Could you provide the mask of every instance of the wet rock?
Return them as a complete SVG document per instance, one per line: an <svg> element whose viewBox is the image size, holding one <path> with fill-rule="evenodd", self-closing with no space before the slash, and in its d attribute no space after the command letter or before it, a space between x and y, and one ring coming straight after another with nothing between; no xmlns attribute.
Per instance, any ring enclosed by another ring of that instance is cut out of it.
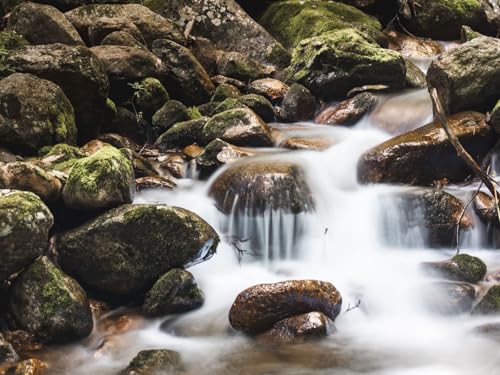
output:
<svg viewBox="0 0 500 375"><path fill-rule="evenodd" d="M252 94L247 94L237 98L238 102L250 109L258 115L262 120L266 122L270 122L274 121L275 116L275 112L272 103L264 97L260 95Z"/></svg>
<svg viewBox="0 0 500 375"><path fill-rule="evenodd" d="M489 338L496 341L500 341L500 324L498 323L488 323L484 324L474 328L473 332L476 334L480 334L481 336Z"/></svg>
<svg viewBox="0 0 500 375"><path fill-rule="evenodd" d="M414 63L410 59L405 59L406 71L406 87L411 88L423 88L427 87L426 76L424 72Z"/></svg>
<svg viewBox="0 0 500 375"><path fill-rule="evenodd" d="M2 165L0 163L0 189L9 189L27 191L33 192L46 202L52 202L58 200L61 195L62 184L60 180L54 176L48 173L36 165L24 162L15 162Z"/></svg>
<svg viewBox="0 0 500 375"><path fill-rule="evenodd" d="M121 372L121 375L154 375L160 373L176 374L181 366L181 358L179 353L171 350L161 349L159 350L147 350L139 352L136 357L132 360L127 368Z"/></svg>
<svg viewBox="0 0 500 375"><path fill-rule="evenodd" d="M143 5L137 4L93 4L91 5L85 5L64 14L87 42L89 39L89 29L94 25L103 17L122 20L126 20L134 24L140 31L144 40L149 48L156 39L169 39L180 43L184 43L184 38L181 32L173 22L152 11Z"/></svg>
<svg viewBox="0 0 500 375"><path fill-rule="evenodd" d="M215 88L208 74L202 66L188 49L179 44L166 39L157 40L153 43L152 48L153 53L160 58L164 65L166 85L174 96L183 102L189 105L198 105L209 101L212 94Z"/></svg>
<svg viewBox="0 0 500 375"><path fill-rule="evenodd" d="M0 257L2 261L0 264L0 280L4 280L32 262L46 250L48 246L48 239L49 231L54 223L52 214L42 201L34 193L11 190L0 190Z"/></svg>
<svg viewBox="0 0 500 375"><path fill-rule="evenodd" d="M399 0L401 6L399 10L399 16L404 26L411 32L419 36L428 37L439 40L444 40L459 39L462 25L466 25L478 30L487 33L492 31L488 21L483 3L481 1L473 0L445 1L447 0L426 0L420 1L412 0L404 2Z"/></svg>
<svg viewBox="0 0 500 375"><path fill-rule="evenodd" d="M163 105L161 109L156 112L153 116L152 121L153 130L155 134L159 135L170 129L174 124L190 120L190 119L187 107L179 101L169 100Z"/></svg>
<svg viewBox="0 0 500 375"><path fill-rule="evenodd" d="M136 179L136 191L140 191L148 189L166 189L170 190L176 186L176 185L173 181L166 177L160 176L147 176Z"/></svg>
<svg viewBox="0 0 500 375"><path fill-rule="evenodd" d="M370 93L361 93L336 105L329 107L324 110L316 117L315 122L320 124L335 125L353 125L360 120L363 116L371 111L377 103L377 97Z"/></svg>
<svg viewBox="0 0 500 375"><path fill-rule="evenodd" d="M160 164L160 168L169 172L173 177L178 178L187 178L187 164L185 159L183 156L174 154L169 156L166 161Z"/></svg>
<svg viewBox="0 0 500 375"><path fill-rule="evenodd" d="M225 111L212 117L205 125L203 129L203 137L206 143L218 138L236 145L262 147L273 145L269 129L266 123L250 109L242 108Z"/></svg>
<svg viewBox="0 0 500 375"><path fill-rule="evenodd" d="M96 18L94 23L91 23L88 27L88 35L90 46L97 46L101 44L106 37L115 32L119 32L126 33L132 37L137 43L145 44L142 34L138 27L128 18L124 17L123 18L117 17L103 17L99 18Z"/></svg>
<svg viewBox="0 0 500 375"><path fill-rule="evenodd" d="M336 142L333 140L322 138L310 138L292 137L288 138L279 144L279 146L285 148L293 150L310 150L321 151L327 149L332 146Z"/></svg>
<svg viewBox="0 0 500 375"><path fill-rule="evenodd" d="M224 83L222 84L217 86L211 98L211 102L222 102L226 99L231 98L236 98L242 95L241 94L241 93L237 87L232 85L228 83Z"/></svg>
<svg viewBox="0 0 500 375"><path fill-rule="evenodd" d="M336 2L318 1L309 1L305 2L297 0L290 0L286 1L273 2L261 18L261 23L281 42L288 48L296 47L302 40L320 35L326 32L353 27L369 35L375 40L383 40L384 36L381 32L382 26L376 19L349 5Z"/></svg>
<svg viewBox="0 0 500 375"><path fill-rule="evenodd" d="M59 44L51 44L26 47L12 52L5 61L17 72L30 73L44 79L50 80L60 86L70 101L75 111L79 142L84 142L96 137L105 118L106 106L106 100L108 96L109 86L108 78L101 64L97 58L88 48L81 46L70 46ZM37 89L40 95L44 92Z"/></svg>
<svg viewBox="0 0 500 375"><path fill-rule="evenodd" d="M486 294L477 305L473 308L473 314L495 314L500 312L500 285L495 285L490 288Z"/></svg>
<svg viewBox="0 0 500 375"><path fill-rule="evenodd" d="M9 308L18 324L24 329L49 342L65 342L85 337L91 333L93 325L92 316L88 300L84 291L77 282L62 272L47 257L41 257L17 278L14 284L9 304Z"/></svg>
<svg viewBox="0 0 500 375"><path fill-rule="evenodd" d="M269 100L274 103L282 100L289 89L289 86L282 82L276 79L270 78L264 78L251 82L247 89L248 92L266 97Z"/></svg>
<svg viewBox="0 0 500 375"><path fill-rule="evenodd" d="M401 53L405 58L419 59L423 59L432 57L438 55L443 52L443 47L437 42L433 41L430 39L419 38L415 37L395 31L385 32L389 39L389 48L393 49Z"/></svg>
<svg viewBox="0 0 500 375"><path fill-rule="evenodd" d="M106 293L124 296L145 291L162 275L171 269L188 266L210 258L215 253L219 240L217 234L204 220L195 214L184 209L162 205L123 205L110 211L83 225L60 236L58 240L58 250L62 267L87 285Z"/></svg>
<svg viewBox="0 0 500 375"><path fill-rule="evenodd" d="M41 79L29 74L13 74L0 81L0 143L15 151L31 154L36 154L41 147L61 142L75 143L77 134L73 107L64 93L58 86L49 81Z"/></svg>
<svg viewBox="0 0 500 375"><path fill-rule="evenodd" d="M354 87L371 84L383 84L395 89L404 88L406 69L404 60L400 54L394 51L382 49L371 41L366 35L355 29L341 29L304 40L295 48L289 70L289 79L303 85L309 89L313 95L318 96L326 100L343 97Z"/></svg>
<svg viewBox="0 0 500 375"><path fill-rule="evenodd" d="M265 67L246 55L236 52L218 52L215 62L217 74L245 82L264 77L270 73L266 71Z"/></svg>
<svg viewBox="0 0 500 375"><path fill-rule="evenodd" d="M146 50L146 48L142 42L138 41L135 37L128 33L123 31L116 31L109 34L102 40L101 45L106 45L125 46L137 48Z"/></svg>
<svg viewBox="0 0 500 375"><path fill-rule="evenodd" d="M202 178L206 177L216 170L220 166L227 163L233 162L239 159L255 155L255 153L252 149L239 147L230 144L218 138L210 142L196 157L196 165L202 169Z"/></svg>
<svg viewBox="0 0 500 375"><path fill-rule="evenodd" d="M126 156L129 161L131 159L135 177L154 176L159 175L153 163L145 157L135 151L131 149L122 149L121 152Z"/></svg>
<svg viewBox="0 0 500 375"><path fill-rule="evenodd" d="M181 148L200 141L202 138L202 132L204 127L208 120L205 116L201 118L177 123L159 137L155 143L160 150L170 150L176 148Z"/></svg>
<svg viewBox="0 0 500 375"><path fill-rule="evenodd" d="M480 37L463 44L444 53L431 63L427 73L427 86L436 88L441 99L444 109L449 113L455 113L463 109L478 110L488 110L494 105L500 95L500 71L498 67L500 63L500 40L496 38Z"/></svg>
<svg viewBox="0 0 500 375"><path fill-rule="evenodd" d="M316 109L316 100L309 90L300 84L294 83L288 89L283 98L279 112L280 121L291 122L304 121L313 119Z"/></svg>
<svg viewBox="0 0 500 375"><path fill-rule="evenodd" d="M498 225L498 221L496 207L495 203L494 198L484 192L480 191L474 198L473 202L473 206L476 213L480 219L487 223L492 223Z"/></svg>
<svg viewBox="0 0 500 375"><path fill-rule="evenodd" d="M426 271L443 277L450 280L460 281L472 283L477 283L483 279L486 274L487 270L486 264L479 258L471 256L467 254L457 254L451 259L441 262L427 262L422 264L422 265Z"/></svg>
<svg viewBox="0 0 500 375"><path fill-rule="evenodd" d="M196 284L195 280L192 274L186 271L179 269L174 269L161 276L146 295L143 306L143 311L150 316L159 316L185 312L199 308L203 304L204 300L203 294Z"/></svg>
<svg viewBox="0 0 500 375"><path fill-rule="evenodd" d="M52 6L32 3L22 3L15 8L9 16L7 22L7 29L14 31L21 35L31 44L45 44L60 43L70 45L85 45L77 31L64 15L56 8Z"/></svg>
<svg viewBox="0 0 500 375"><path fill-rule="evenodd" d="M333 323L325 314L318 312L311 312L305 314L293 316L282 320L274 324L271 329L257 336L257 339L272 343L283 343L296 342L300 340L317 339L328 336L332 329Z"/></svg>
<svg viewBox="0 0 500 375"><path fill-rule="evenodd" d="M19 360L19 358L17 354L11 344L4 338L2 334L0 334L0 364L2 364L8 362L15 362Z"/></svg>
<svg viewBox="0 0 500 375"><path fill-rule="evenodd" d="M48 367L45 363L40 360L34 358L25 360L18 363L8 367L0 371L0 375L44 375L48 374Z"/></svg>
<svg viewBox="0 0 500 375"><path fill-rule="evenodd" d="M464 283L436 282L425 287L424 301L424 305L430 310L437 313L448 315L466 313L471 312L475 296L475 290L472 285Z"/></svg>
<svg viewBox="0 0 500 375"><path fill-rule="evenodd" d="M229 313L229 319L233 328L248 334L257 334L265 331L281 320L292 316L315 311L321 312L333 321L340 312L342 301L341 295L331 283L313 280L295 280L269 284L261 284L248 288L239 294L233 304Z"/></svg>
<svg viewBox="0 0 500 375"><path fill-rule="evenodd" d="M416 130L397 136L366 152L360 159L358 163L358 180L363 183L402 183L416 185L431 185L436 181L445 179L450 182L462 182L472 173L457 155L440 124L435 121ZM484 115L474 112L464 112L453 115L448 118L450 128L471 155L477 160L481 160L496 142L496 137L490 127L486 124Z"/></svg>

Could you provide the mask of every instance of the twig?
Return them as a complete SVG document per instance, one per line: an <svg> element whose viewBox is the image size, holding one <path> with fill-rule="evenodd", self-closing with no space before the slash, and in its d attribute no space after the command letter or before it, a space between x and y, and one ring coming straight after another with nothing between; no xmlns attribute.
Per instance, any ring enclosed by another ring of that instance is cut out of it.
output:
<svg viewBox="0 0 500 375"><path fill-rule="evenodd" d="M348 307L345 312L346 313L347 313L355 309L360 307L361 303L361 299L358 299L357 303L355 303L357 304L351 307L350 302L348 306Z"/></svg>
<svg viewBox="0 0 500 375"><path fill-rule="evenodd" d="M460 224L466 212L466 211L470 205L476 197L480 191L481 187L483 186L483 182L481 182L474 194L473 194L471 198L464 207L458 220L456 224L456 254L457 256L460 252Z"/></svg>

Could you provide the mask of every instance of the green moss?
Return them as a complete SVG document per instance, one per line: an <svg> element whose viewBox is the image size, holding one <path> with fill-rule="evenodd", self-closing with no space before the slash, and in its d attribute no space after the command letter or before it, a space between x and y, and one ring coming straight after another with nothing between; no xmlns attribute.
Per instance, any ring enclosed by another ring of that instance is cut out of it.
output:
<svg viewBox="0 0 500 375"><path fill-rule="evenodd" d="M276 43L268 48L265 58L269 63L276 65L280 67L285 67L290 64L291 56L287 49L284 48L282 44Z"/></svg>
<svg viewBox="0 0 500 375"><path fill-rule="evenodd" d="M7 64L5 60L10 52L23 47L30 44L21 36L13 31L2 31L0 34L0 78L6 77L10 74L15 72L14 68Z"/></svg>
<svg viewBox="0 0 500 375"><path fill-rule="evenodd" d="M191 120L193 120L201 118L202 116L198 108L196 107L188 107L187 110L188 115Z"/></svg>
<svg viewBox="0 0 500 375"><path fill-rule="evenodd" d="M121 375L144 374L174 373L176 368L180 367L181 357L177 352L168 350L146 350L138 353L136 357L131 362L127 368L123 371Z"/></svg>
<svg viewBox="0 0 500 375"><path fill-rule="evenodd" d="M214 92L214 93L211 98L211 102L221 102L229 98L236 98L240 96L241 96L241 94L239 90L234 86L233 85L224 83L224 84L219 85Z"/></svg>
<svg viewBox="0 0 500 375"><path fill-rule="evenodd" d="M487 271L487 267L485 263L480 259L466 254L458 254L452 258L452 262L454 262L458 267L457 273L460 277L461 281L469 282L474 283L481 281L485 275Z"/></svg>
<svg viewBox="0 0 500 375"><path fill-rule="evenodd" d="M239 108L248 108L237 99L235 98L228 98L221 103L213 110L212 115L213 116L226 111Z"/></svg>
<svg viewBox="0 0 500 375"><path fill-rule="evenodd" d="M445 6L452 10L456 13L461 15L466 16L470 13L476 11L482 11L483 9L482 4L477 0L440 0L440 4Z"/></svg>
<svg viewBox="0 0 500 375"><path fill-rule="evenodd" d="M168 150L177 148L181 148L200 141L202 137L202 131L204 126L209 119L205 117L201 117L199 118L178 123L161 135L157 140L155 144L162 150Z"/></svg>
<svg viewBox="0 0 500 375"><path fill-rule="evenodd" d="M500 312L500 285L495 285L489 289L487 293L479 303L475 307L473 310L473 314L495 314Z"/></svg>
<svg viewBox="0 0 500 375"><path fill-rule="evenodd" d="M168 92L163 85L158 79L149 77L144 79L138 83L133 85L134 90L134 102L138 111L142 111L150 115L154 114L157 111L170 99Z"/></svg>
<svg viewBox="0 0 500 375"><path fill-rule="evenodd" d="M270 122L274 120L275 115L274 108L270 101L264 97L260 95L254 94L248 94L238 98L239 103L249 108L253 111L266 122Z"/></svg>

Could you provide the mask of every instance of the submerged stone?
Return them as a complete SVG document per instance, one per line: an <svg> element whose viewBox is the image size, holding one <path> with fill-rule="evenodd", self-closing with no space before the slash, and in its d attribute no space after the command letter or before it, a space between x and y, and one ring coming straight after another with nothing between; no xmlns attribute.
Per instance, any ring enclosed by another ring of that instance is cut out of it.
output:
<svg viewBox="0 0 500 375"><path fill-rule="evenodd" d="M163 349L157 350L145 350L138 353L130 363L128 367L119 374L122 375L142 375L169 374L176 374L181 365L181 358L179 353L175 351Z"/></svg>

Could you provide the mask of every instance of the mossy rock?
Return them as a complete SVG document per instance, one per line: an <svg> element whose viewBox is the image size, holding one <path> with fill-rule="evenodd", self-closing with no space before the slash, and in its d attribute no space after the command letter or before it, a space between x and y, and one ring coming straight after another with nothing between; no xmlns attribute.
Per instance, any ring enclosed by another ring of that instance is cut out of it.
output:
<svg viewBox="0 0 500 375"><path fill-rule="evenodd" d="M266 29L279 40L282 44L288 48L294 48L304 39L306 39L336 30L350 28L355 28L369 35L372 40L386 44L385 38L381 31L382 26L377 19L366 14L352 6L336 2L321 0L311 0L307 1L293 0L277 1L270 6L261 18L261 22Z"/></svg>
<svg viewBox="0 0 500 375"><path fill-rule="evenodd" d="M206 116L201 118L177 123L159 137L155 143L160 150L166 150L185 147L191 144L200 142L202 139L202 134L203 128L208 120Z"/></svg>
<svg viewBox="0 0 500 375"><path fill-rule="evenodd" d="M158 279L158 280L148 292L146 295L143 306L143 311L150 316L158 316L185 312L199 308L203 304L204 300L203 294L196 284L195 280L192 274L187 271L180 269L173 269Z"/></svg>
<svg viewBox="0 0 500 375"><path fill-rule="evenodd" d="M443 277L450 280L467 282L472 283L477 283L483 279L487 271L487 266L480 258L474 257L467 254L457 254L452 258L443 262L429 263L424 263L423 266L425 270Z"/></svg>
<svg viewBox="0 0 500 375"><path fill-rule="evenodd" d="M240 90L236 87L232 85L227 83L223 83L218 86L217 87L214 92L214 93L211 98L211 102L221 102L229 98L236 98L240 96L241 96L241 94Z"/></svg>
<svg viewBox="0 0 500 375"><path fill-rule="evenodd" d="M489 289L487 293L478 304L473 308L473 314L498 314L500 311L500 285L494 285Z"/></svg>
<svg viewBox="0 0 500 375"><path fill-rule="evenodd" d="M240 103L247 107L257 114L262 120L266 122L270 122L274 121L275 117L275 113L274 108L270 101L263 96L255 94L248 94L242 96L237 99Z"/></svg>
<svg viewBox="0 0 500 375"><path fill-rule="evenodd" d="M247 56L236 52L225 52L217 62L217 72L218 74L245 82L257 79L265 76L266 74L261 64Z"/></svg>
<svg viewBox="0 0 500 375"><path fill-rule="evenodd" d="M25 46L29 45L25 38L13 31L1 31L0 34L0 79L5 77L15 72L15 70L9 65L5 63L6 58L9 52Z"/></svg>
<svg viewBox="0 0 500 375"><path fill-rule="evenodd" d="M355 87L372 84L383 84L395 89L402 89L405 85L406 66L403 57L397 52L381 48L370 40L366 35L359 31L351 28L325 33L319 36L303 40L294 50L288 74L290 80L301 84L308 88L313 94L326 100L345 97L348 91Z"/></svg>
<svg viewBox="0 0 500 375"><path fill-rule="evenodd" d="M134 104L136 107L137 111L144 112L149 117L159 110L170 98L168 93L164 86L158 79L149 77L144 79L137 84L133 98Z"/></svg>
<svg viewBox="0 0 500 375"><path fill-rule="evenodd" d="M12 190L0 190L0 258L3 260L0 263L0 280L4 280L24 267L28 265L45 252L48 247L48 243L49 231L54 223L53 215L39 197L32 193L28 192Z"/></svg>
<svg viewBox="0 0 500 375"><path fill-rule="evenodd" d="M192 212L179 208L162 205L123 205L110 211L83 225L58 237L59 260L64 269L87 285L100 291L115 296L127 296L145 293L159 277L174 268L185 267L195 264L210 258L215 252L219 242L218 235L204 220Z"/></svg>
<svg viewBox="0 0 500 375"><path fill-rule="evenodd" d="M61 144L57 144L51 147L41 149L40 156L40 165L45 168L48 168L63 172L68 172L78 159L85 158L87 154L77 147L62 143Z"/></svg>
<svg viewBox="0 0 500 375"><path fill-rule="evenodd" d="M161 349L159 350L145 350L138 353L130 363L128 367L119 374L122 375L144 375L167 374L175 374L181 365L181 358L179 353L171 350Z"/></svg>
<svg viewBox="0 0 500 375"><path fill-rule="evenodd" d="M241 108L249 108L243 104L236 98L228 98L221 102L213 111L211 115L214 116L229 110Z"/></svg>
<svg viewBox="0 0 500 375"><path fill-rule="evenodd" d="M132 202L135 190L135 178L132 164L128 158L121 152L117 149L111 146L105 146L92 155L88 157L76 161L71 169L62 193L64 203L69 207L76 209L96 209L113 207L118 205Z"/></svg>
<svg viewBox="0 0 500 375"><path fill-rule="evenodd" d="M42 339L51 342L65 342L86 337L92 332L93 324L90 306L85 292L77 282L65 274L59 269L46 257L42 257L37 260L15 280L9 304L9 308L17 323L24 329Z"/></svg>
<svg viewBox="0 0 500 375"><path fill-rule="evenodd" d="M179 122L190 120L190 115L188 112L188 108L182 103L178 101L174 100L168 100L153 116L152 121L153 132L157 136L163 133L171 128L175 124Z"/></svg>

